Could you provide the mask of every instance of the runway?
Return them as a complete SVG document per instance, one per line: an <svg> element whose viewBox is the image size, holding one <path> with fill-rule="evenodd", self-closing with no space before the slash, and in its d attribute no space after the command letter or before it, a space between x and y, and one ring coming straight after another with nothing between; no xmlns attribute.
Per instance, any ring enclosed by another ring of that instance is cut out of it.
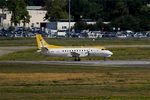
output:
<svg viewBox="0 0 150 100"><path fill-rule="evenodd" d="M72 61L0 61L0 64L41 64L56 65L78 65L85 66L83 65L88 66L93 66L108 65L108 66L115 65L150 65L150 61L120 61L122 60L118 61L120 60L117 60L113 61L82 61L78 62ZM137 66L132 66L135 67Z"/></svg>

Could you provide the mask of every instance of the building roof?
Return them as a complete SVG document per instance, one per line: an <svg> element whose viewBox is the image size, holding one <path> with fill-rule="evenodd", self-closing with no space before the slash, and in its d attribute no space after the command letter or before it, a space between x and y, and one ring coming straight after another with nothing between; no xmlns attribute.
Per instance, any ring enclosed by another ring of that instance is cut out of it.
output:
<svg viewBox="0 0 150 100"><path fill-rule="evenodd" d="M27 6L27 10L42 10L43 7L41 6Z"/></svg>

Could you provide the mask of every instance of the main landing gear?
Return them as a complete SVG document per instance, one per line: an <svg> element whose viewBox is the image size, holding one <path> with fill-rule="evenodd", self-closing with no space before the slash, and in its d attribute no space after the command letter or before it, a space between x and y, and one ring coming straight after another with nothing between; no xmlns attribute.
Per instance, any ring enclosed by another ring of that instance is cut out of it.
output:
<svg viewBox="0 0 150 100"><path fill-rule="evenodd" d="M74 61L81 61L80 56L81 55L75 52L71 52L71 54L74 59Z"/></svg>
<svg viewBox="0 0 150 100"><path fill-rule="evenodd" d="M74 58L74 61L80 61L82 60L78 57L79 58Z"/></svg>

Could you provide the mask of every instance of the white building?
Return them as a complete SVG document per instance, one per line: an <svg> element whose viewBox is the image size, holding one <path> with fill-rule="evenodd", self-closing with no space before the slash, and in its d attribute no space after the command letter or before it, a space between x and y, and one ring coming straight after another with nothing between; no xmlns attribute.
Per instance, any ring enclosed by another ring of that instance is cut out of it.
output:
<svg viewBox="0 0 150 100"><path fill-rule="evenodd" d="M30 17L30 22L28 26L31 27L40 27L40 23L44 23L49 21L45 20L44 21L45 14L46 16L47 11L41 9L43 8L40 6L27 6L27 9L31 18Z"/></svg>
<svg viewBox="0 0 150 100"><path fill-rule="evenodd" d="M69 22L51 22L47 23L47 28L51 30L60 31L65 31L69 29ZM75 23L76 22L70 22L70 27L73 27Z"/></svg>
<svg viewBox="0 0 150 100"><path fill-rule="evenodd" d="M59 36L65 36L66 34L66 32L69 28L69 22L65 21L59 21L55 22L48 22L46 26L49 31L49 33L53 34L57 34ZM70 28L74 27L74 26L76 22L70 22ZM96 22L87 22L87 24L96 24Z"/></svg>
<svg viewBox="0 0 150 100"><path fill-rule="evenodd" d="M30 23L25 25L27 26L25 27L40 27L40 23L45 22L47 22L47 20L44 20L45 14L48 12L44 10L43 10L41 6L27 6L27 11L28 11L31 18L30 19ZM4 15L5 13L6 17L7 18L1 19L0 23L1 21L1 25L5 27L9 27L11 24L11 15L12 15L10 11L5 10L3 13ZM23 25L23 23L18 24L19 27L22 27ZM0 13L2 14L2 9L0 9Z"/></svg>
<svg viewBox="0 0 150 100"><path fill-rule="evenodd" d="M9 27L11 24L11 12L7 11L6 8L3 12L2 9L0 9L0 13L2 16L0 16L1 18L0 19L0 25L4 27ZM4 15L6 17L2 17Z"/></svg>
<svg viewBox="0 0 150 100"><path fill-rule="evenodd" d="M54 34L58 36L65 36L66 34L65 30L66 32L69 28L69 22L49 22L49 24L48 22L46 26L49 31L49 33ZM76 22L70 22L70 27L73 27L75 23Z"/></svg>

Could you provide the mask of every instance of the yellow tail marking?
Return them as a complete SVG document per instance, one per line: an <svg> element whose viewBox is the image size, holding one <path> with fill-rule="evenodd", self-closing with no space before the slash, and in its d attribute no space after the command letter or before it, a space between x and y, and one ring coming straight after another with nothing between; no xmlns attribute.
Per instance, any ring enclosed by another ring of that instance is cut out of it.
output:
<svg viewBox="0 0 150 100"><path fill-rule="evenodd" d="M49 45L43 38L41 34L36 34L36 39L38 47L38 49L41 49L41 47L52 48L63 48L61 46Z"/></svg>

